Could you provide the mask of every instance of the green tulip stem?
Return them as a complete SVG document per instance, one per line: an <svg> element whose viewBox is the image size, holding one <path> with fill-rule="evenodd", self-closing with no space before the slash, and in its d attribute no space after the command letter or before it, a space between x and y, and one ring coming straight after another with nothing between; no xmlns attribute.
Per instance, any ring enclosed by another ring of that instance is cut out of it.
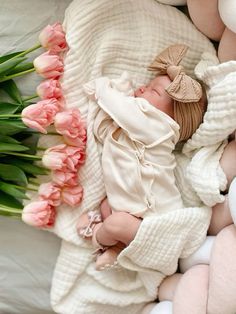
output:
<svg viewBox="0 0 236 314"><path fill-rule="evenodd" d="M34 72L35 70L35 68L34 68L32 69L31 69L24 71L13 74L8 76L2 76L4 77L0 78L0 82L3 82L14 78L20 76L24 75L28 73Z"/></svg>
<svg viewBox="0 0 236 314"><path fill-rule="evenodd" d="M10 155L17 156L25 158L28 158L36 160L41 160L43 159L39 156L27 154L12 152L1 152L4 154Z"/></svg>
<svg viewBox="0 0 236 314"><path fill-rule="evenodd" d="M22 211L21 209L13 208L2 205L0 205L0 211L2 211L11 213L20 214L21 216Z"/></svg>
<svg viewBox="0 0 236 314"><path fill-rule="evenodd" d="M51 135L62 136L58 133L54 132L47 132L47 135Z"/></svg>
<svg viewBox="0 0 236 314"><path fill-rule="evenodd" d="M38 189L34 189L34 188L27 187L27 190L32 191L38 192Z"/></svg>
<svg viewBox="0 0 236 314"><path fill-rule="evenodd" d="M17 188L17 189L27 191L27 190L34 191L38 191L38 189L31 188L27 186L28 187L22 186L11 184L11 186Z"/></svg>
<svg viewBox="0 0 236 314"><path fill-rule="evenodd" d="M19 54L16 55L11 59L15 58L22 57L30 53L31 52L32 52L42 47L41 44L37 43L36 45L26 50Z"/></svg>
<svg viewBox="0 0 236 314"><path fill-rule="evenodd" d="M35 182L33 178L31 178L27 181L29 181L29 184L37 186L41 185L37 182Z"/></svg>
<svg viewBox="0 0 236 314"><path fill-rule="evenodd" d="M27 133L34 134L42 134L38 131L30 130L26 130L21 132ZM45 134L43 134L44 136L49 135L62 136L58 133L54 132L48 132Z"/></svg>
<svg viewBox="0 0 236 314"><path fill-rule="evenodd" d="M44 151L48 149L46 148L37 146L37 150L42 151Z"/></svg>
<svg viewBox="0 0 236 314"><path fill-rule="evenodd" d="M23 99L24 102L28 102L27 101L40 97L36 94L35 95L29 96Z"/></svg>
<svg viewBox="0 0 236 314"><path fill-rule="evenodd" d="M3 119L8 118L21 118L21 114L2 114L1 113L0 118L5 118Z"/></svg>

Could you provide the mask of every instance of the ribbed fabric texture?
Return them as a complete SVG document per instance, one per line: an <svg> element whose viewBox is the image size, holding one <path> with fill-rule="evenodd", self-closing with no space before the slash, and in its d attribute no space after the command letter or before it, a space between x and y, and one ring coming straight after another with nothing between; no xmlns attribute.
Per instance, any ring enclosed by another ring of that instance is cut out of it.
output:
<svg viewBox="0 0 236 314"><path fill-rule="evenodd" d="M207 85L208 105L203 122L192 137L183 148L184 155L179 157L179 161L189 159L186 164L185 175L189 184L198 196L206 205L211 206L224 201L224 197L220 192L225 190L227 184L226 177L221 168L219 162L227 142L228 136L235 130L236 112L236 61L230 61L225 63L219 64L214 55L208 53L204 53L201 60L197 66L195 71L198 78L202 80Z"/></svg>
<svg viewBox="0 0 236 314"><path fill-rule="evenodd" d="M100 160L100 151L94 139L92 131L94 118L96 110L86 97L81 86L87 82L102 75L112 78L119 77L124 70L128 71L134 79L136 86L147 82L154 76L147 69L157 54L171 44L180 43L187 44L190 48L183 61L186 72L193 76L193 70L200 58L202 51L214 53L214 49L210 42L200 33L196 30L190 21L180 12L175 8L160 4L152 0L95 0L74 0L67 10L64 23L67 36L67 41L70 49L65 58L65 71L62 85L67 107L79 107L87 122L88 132L87 159L86 163L79 173L81 182L84 188L84 200L79 208L73 209L62 206L59 212L54 232L63 239L61 250L57 263L52 284L51 298L52 306L56 312L66 314L82 314L86 313L121 314L127 313L134 314L140 313L146 302L155 299L158 285L165 276L176 271L178 256L186 256L199 246L204 238L209 221L210 214L207 208L195 208L194 204L188 209L180 209L155 218L144 220L139 231L139 235L122 254L121 263L126 264L132 270L122 270L102 272L95 271L91 253L93 249L90 244L77 236L76 229L76 224L81 213L85 211L97 208L105 195ZM51 146L58 143L55 137L42 139L46 145ZM135 269L141 270L136 273Z"/></svg>
<svg viewBox="0 0 236 314"><path fill-rule="evenodd" d="M186 155L192 156L194 153L193 151L201 147L218 144L225 140L235 129L236 109L236 94L235 90L236 76L236 61L231 61L224 63L209 66L210 61L214 62L216 56L208 54L204 54L201 61L196 68L196 75L207 85L208 103L207 111L204 117L204 121L192 137L186 144L183 151Z"/></svg>

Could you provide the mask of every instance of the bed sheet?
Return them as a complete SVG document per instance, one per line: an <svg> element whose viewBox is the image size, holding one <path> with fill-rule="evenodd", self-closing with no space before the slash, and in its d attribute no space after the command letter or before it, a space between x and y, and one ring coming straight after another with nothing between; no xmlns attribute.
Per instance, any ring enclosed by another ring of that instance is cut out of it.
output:
<svg viewBox="0 0 236 314"><path fill-rule="evenodd" d="M34 229L26 225L22 222L14 218L0 217L0 314L49 314L53 313L50 304L50 287L53 270L60 247L60 241L52 234L47 232Z"/></svg>
<svg viewBox="0 0 236 314"><path fill-rule="evenodd" d="M39 231L27 226L20 221L3 217L0 216L0 314L46 314L53 313L50 304L50 296L49 294L53 270L60 247L60 241L56 236L45 231ZM10 0L0 0L0 55L29 48L37 42L37 36L43 27L51 23L58 21L63 21L65 9L72 0ZM32 95L40 79L37 75L32 74L19 80L19 85L23 95Z"/></svg>
<svg viewBox="0 0 236 314"><path fill-rule="evenodd" d="M64 13L71 0L19 0L0 0L0 54L4 54L29 48L37 43L37 36L45 25L58 21L62 22L64 18ZM20 79L21 90L27 95L31 93L36 84L40 79L37 75L31 74L29 80L29 76ZM39 54L39 49L35 54ZM31 54L32 58L35 55Z"/></svg>

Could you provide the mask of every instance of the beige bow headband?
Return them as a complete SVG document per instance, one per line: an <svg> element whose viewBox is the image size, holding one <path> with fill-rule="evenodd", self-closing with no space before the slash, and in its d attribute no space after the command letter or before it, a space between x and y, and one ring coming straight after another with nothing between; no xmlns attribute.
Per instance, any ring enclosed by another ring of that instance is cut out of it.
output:
<svg viewBox="0 0 236 314"><path fill-rule="evenodd" d="M202 121L205 108L205 105L202 88L200 84L189 76L185 74L183 67L179 65L180 62L186 53L188 48L186 45L177 44L169 47L156 57L154 61L148 69L156 72L161 75L168 75L172 82L165 90L174 101L174 118L180 127L180 132L179 141L188 140L196 130Z"/></svg>
<svg viewBox="0 0 236 314"><path fill-rule="evenodd" d="M189 76L184 73L183 67L179 65L179 64L186 53L189 47L180 44L176 44L169 47L156 57L153 63L150 65L149 70L158 72L158 74L167 74L173 82L165 89L171 98L180 102L189 103L195 102L199 101L202 96L202 89L200 84Z"/></svg>

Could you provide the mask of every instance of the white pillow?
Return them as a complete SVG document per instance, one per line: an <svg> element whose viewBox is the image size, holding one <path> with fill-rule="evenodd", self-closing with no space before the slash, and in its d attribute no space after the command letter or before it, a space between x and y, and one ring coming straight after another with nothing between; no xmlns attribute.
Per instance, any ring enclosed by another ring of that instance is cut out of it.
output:
<svg viewBox="0 0 236 314"><path fill-rule="evenodd" d="M236 22L235 18L236 10L236 4L235 0L219 0L218 6L219 10L220 16L225 25L233 32L236 32Z"/></svg>

